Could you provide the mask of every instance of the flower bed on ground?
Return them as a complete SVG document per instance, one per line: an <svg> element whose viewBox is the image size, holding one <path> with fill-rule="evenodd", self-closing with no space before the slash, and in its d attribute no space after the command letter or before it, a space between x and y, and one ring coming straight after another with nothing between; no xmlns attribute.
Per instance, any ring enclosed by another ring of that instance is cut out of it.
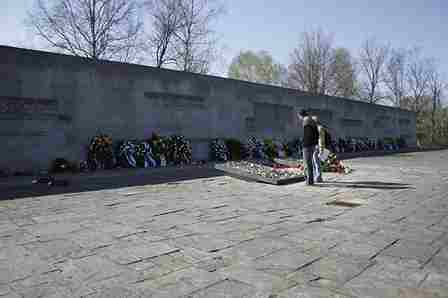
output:
<svg viewBox="0 0 448 298"><path fill-rule="evenodd" d="M345 163L338 159L335 154L331 153L328 159L324 162L321 161L321 166L322 172L329 172L342 174L346 174L350 173L354 170ZM278 160L279 163L283 162L286 163L276 167L280 168L284 167L286 169L297 169L304 172L304 166L302 160Z"/></svg>
<svg viewBox="0 0 448 298"><path fill-rule="evenodd" d="M287 179L292 178L299 177L303 176L303 170L298 168L286 167L276 164L271 164L260 161L255 161L245 160L243 161L233 161L225 163L224 166L231 168L234 168L249 174L271 179Z"/></svg>

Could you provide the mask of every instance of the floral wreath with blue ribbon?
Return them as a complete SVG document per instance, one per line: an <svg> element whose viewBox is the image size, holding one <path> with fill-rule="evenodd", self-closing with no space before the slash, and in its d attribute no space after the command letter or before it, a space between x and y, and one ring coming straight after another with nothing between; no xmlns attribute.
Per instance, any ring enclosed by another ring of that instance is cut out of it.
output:
<svg viewBox="0 0 448 298"><path fill-rule="evenodd" d="M124 162L125 166L134 168L137 166L137 162L135 158L136 149L136 145L131 141L126 141L120 146L119 151L119 156L123 162Z"/></svg>
<svg viewBox="0 0 448 298"><path fill-rule="evenodd" d="M152 167L156 167L157 163L154 158L152 153L152 149L149 143L145 142L141 142L136 148L135 154L137 162L137 164L145 168Z"/></svg>

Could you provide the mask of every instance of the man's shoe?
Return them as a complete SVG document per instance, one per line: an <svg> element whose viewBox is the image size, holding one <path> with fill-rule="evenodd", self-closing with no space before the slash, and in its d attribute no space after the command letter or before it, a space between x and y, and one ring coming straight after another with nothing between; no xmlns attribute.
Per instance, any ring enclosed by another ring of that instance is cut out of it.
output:
<svg viewBox="0 0 448 298"><path fill-rule="evenodd" d="M315 180L315 183L322 183L323 181L323 179L321 178L319 178Z"/></svg>

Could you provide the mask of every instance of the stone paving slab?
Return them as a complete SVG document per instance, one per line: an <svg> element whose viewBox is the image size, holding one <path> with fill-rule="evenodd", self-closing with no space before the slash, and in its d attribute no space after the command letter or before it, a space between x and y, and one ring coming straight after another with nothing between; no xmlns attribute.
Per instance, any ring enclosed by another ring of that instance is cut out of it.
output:
<svg viewBox="0 0 448 298"><path fill-rule="evenodd" d="M134 183L125 184L116 173L108 180L106 174L84 190L67 189L51 194L24 197L24 190L17 191L17 199L0 202L0 297L257 297L275 298L286 297L448 297L448 164L440 161L448 159L448 151L431 151L392 156L360 158L346 161L356 170L349 175L325 174L325 182L309 188L302 183L280 186L243 181L201 169L199 174L190 169L181 170L182 179L175 180L176 175L165 171L169 181L163 180L164 171L159 170L153 178L147 172ZM359 207L333 206L325 204L335 200L356 200L362 203Z"/></svg>

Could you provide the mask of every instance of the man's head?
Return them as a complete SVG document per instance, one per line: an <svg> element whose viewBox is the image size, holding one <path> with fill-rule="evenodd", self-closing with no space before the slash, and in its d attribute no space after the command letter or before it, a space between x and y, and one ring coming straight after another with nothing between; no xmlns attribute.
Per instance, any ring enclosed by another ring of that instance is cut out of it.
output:
<svg viewBox="0 0 448 298"><path fill-rule="evenodd" d="M306 117L307 115L308 117L308 113L305 109L301 109L303 110L300 110L298 114L299 118L303 118L302 119Z"/></svg>
<svg viewBox="0 0 448 298"><path fill-rule="evenodd" d="M317 124L320 124L319 120L317 116L313 116L311 117L313 121Z"/></svg>

